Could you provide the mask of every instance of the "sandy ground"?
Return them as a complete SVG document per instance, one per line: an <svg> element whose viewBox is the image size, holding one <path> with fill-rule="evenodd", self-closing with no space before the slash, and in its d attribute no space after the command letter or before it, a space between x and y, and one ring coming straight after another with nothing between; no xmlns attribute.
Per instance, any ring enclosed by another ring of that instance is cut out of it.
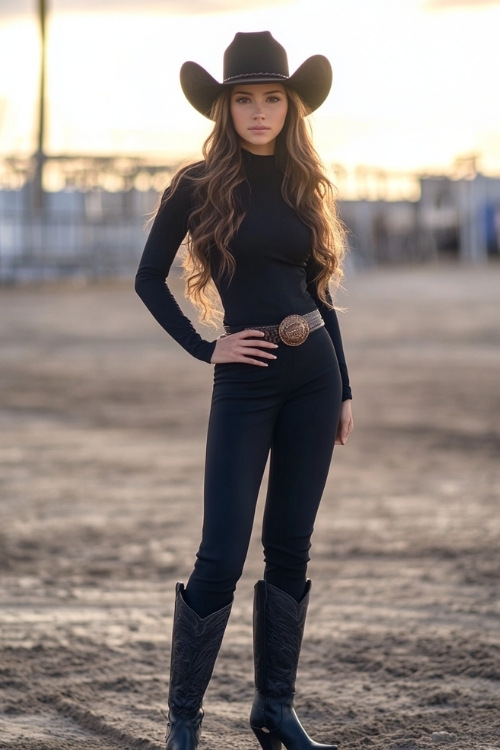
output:
<svg viewBox="0 0 500 750"><path fill-rule="evenodd" d="M3 649L0 664L0 747L16 750L151 750L162 746L174 583L188 576L200 533L204 435L211 384L211 368L190 358L163 333L133 293L129 283L0 290L1 403L0 616ZM304 724L317 741L338 740L342 750L438 748L488 750L500 748L500 387L499 266L484 269L439 267L348 275L341 303L349 307L341 321L354 386L356 429L348 446L337 449L315 534L310 569L313 591L299 671L296 704ZM206 696L204 750L258 748L246 722L252 695L251 618L252 587L262 570L258 523L213 681Z"/></svg>

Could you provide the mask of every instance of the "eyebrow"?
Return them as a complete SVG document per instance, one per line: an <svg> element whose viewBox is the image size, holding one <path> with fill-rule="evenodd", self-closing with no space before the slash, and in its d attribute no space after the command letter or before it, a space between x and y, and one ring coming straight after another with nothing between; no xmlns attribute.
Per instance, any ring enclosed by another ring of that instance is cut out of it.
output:
<svg viewBox="0 0 500 750"><path fill-rule="evenodd" d="M253 95L253 92L251 92L240 90L235 90L234 92L233 90L233 95L242 95L249 96ZM283 94L283 91L280 89L276 89L272 90L269 90L264 92L265 95L276 94Z"/></svg>

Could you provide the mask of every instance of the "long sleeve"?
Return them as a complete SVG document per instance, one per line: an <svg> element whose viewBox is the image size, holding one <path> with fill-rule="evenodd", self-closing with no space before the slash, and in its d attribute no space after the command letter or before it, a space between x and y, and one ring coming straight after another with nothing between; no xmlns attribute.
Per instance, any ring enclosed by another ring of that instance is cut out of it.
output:
<svg viewBox="0 0 500 750"><path fill-rule="evenodd" d="M174 193L168 187L163 197L161 205L153 224L143 252L135 282L136 292L157 321L185 350L198 359L209 363L215 347L215 341L211 342L204 340L195 329L191 321L185 316L168 287L166 281L176 254L187 232L189 217L191 210L191 195L187 179Z"/></svg>
<svg viewBox="0 0 500 750"><path fill-rule="evenodd" d="M316 284L314 281L313 264L310 260L307 267L307 273L308 291L314 300L324 320L326 328L332 341L337 357L342 380L342 401L352 399L352 393L350 385L349 376L342 341L341 333L337 315L335 309L329 307L318 297ZM331 299L329 292L327 296Z"/></svg>

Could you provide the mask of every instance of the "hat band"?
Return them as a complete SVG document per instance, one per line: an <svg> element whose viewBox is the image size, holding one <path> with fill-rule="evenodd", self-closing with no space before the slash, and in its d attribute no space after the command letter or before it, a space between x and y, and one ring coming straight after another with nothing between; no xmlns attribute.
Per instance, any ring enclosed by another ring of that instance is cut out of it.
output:
<svg viewBox="0 0 500 750"><path fill-rule="evenodd" d="M223 82L226 83L236 79L248 78L252 78L260 76L265 77L271 76L279 78L284 80L288 80L289 76L277 73L265 72L257 72L253 73L244 73L232 76L225 78Z"/></svg>

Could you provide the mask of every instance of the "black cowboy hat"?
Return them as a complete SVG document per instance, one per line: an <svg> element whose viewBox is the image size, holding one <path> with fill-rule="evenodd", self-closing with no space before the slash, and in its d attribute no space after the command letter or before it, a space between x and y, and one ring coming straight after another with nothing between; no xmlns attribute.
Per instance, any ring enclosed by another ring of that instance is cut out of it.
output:
<svg viewBox="0 0 500 750"><path fill-rule="evenodd" d="M294 89L311 112L318 108L325 100L330 90L332 79L332 70L328 59L322 55L315 55L308 58L290 77L286 51L273 37L269 31L261 32L238 32L224 54L223 77L222 83L217 82L204 68L192 61L186 62L182 65L180 73L181 86L186 97L193 107L206 117L210 117L211 109L218 95L229 86L236 84L249 84L273 82L279 82Z"/></svg>

